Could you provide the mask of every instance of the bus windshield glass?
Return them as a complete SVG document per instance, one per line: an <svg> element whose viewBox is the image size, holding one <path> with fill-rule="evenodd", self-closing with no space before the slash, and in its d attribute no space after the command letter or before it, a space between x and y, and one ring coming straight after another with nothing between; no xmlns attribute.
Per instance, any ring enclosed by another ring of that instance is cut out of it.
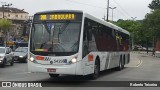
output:
<svg viewBox="0 0 160 90"><path fill-rule="evenodd" d="M81 24L80 22L67 21L67 20L65 21L59 21L61 22L53 21L44 21L35 23L34 22L32 26L31 37L31 43L30 50L36 52L56 52L54 53L59 52L78 52L80 34Z"/></svg>

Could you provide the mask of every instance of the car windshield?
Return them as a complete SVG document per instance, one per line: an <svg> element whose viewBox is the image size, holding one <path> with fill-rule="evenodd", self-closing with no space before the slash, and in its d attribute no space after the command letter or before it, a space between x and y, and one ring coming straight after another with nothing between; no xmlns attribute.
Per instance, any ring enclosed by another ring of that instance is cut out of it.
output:
<svg viewBox="0 0 160 90"><path fill-rule="evenodd" d="M5 53L5 48L0 48L0 53Z"/></svg>
<svg viewBox="0 0 160 90"><path fill-rule="evenodd" d="M78 22L71 22L67 21L69 22L63 22L59 23L53 22L46 22L37 24L33 24L32 32L31 45L31 51L46 52L77 52L78 50L79 39L80 33L80 25L82 25Z"/></svg>
<svg viewBox="0 0 160 90"><path fill-rule="evenodd" d="M18 48L14 51L17 52L27 52L29 50L26 48Z"/></svg>

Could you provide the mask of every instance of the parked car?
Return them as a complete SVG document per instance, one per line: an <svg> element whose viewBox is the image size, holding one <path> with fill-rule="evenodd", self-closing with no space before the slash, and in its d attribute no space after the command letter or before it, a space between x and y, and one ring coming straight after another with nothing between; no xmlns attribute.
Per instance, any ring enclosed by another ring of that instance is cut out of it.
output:
<svg viewBox="0 0 160 90"><path fill-rule="evenodd" d="M139 47L138 50L142 51L146 51L147 49L144 47Z"/></svg>
<svg viewBox="0 0 160 90"><path fill-rule="evenodd" d="M28 47L18 47L14 52L14 61L24 62L27 63L27 59L28 51Z"/></svg>
<svg viewBox="0 0 160 90"><path fill-rule="evenodd" d="M12 67L14 65L13 54L12 50L10 49L12 48L6 47L0 47L0 65L1 67L5 67L6 64L10 64Z"/></svg>

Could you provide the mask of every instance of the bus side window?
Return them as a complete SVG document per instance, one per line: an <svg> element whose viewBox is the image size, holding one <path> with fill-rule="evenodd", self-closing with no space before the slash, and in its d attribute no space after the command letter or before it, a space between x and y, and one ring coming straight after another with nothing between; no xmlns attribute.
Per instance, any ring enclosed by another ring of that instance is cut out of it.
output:
<svg viewBox="0 0 160 90"><path fill-rule="evenodd" d="M92 26L89 26L87 31L87 35L88 41L92 41L92 32L93 28L90 27Z"/></svg>

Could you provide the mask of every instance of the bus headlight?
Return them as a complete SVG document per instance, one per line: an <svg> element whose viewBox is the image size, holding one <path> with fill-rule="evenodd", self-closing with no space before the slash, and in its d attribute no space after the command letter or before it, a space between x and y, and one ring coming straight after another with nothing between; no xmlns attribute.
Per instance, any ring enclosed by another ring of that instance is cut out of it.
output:
<svg viewBox="0 0 160 90"><path fill-rule="evenodd" d="M23 56L18 56L21 58L23 58Z"/></svg>
<svg viewBox="0 0 160 90"><path fill-rule="evenodd" d="M77 58L73 58L71 61L72 63L76 63L77 62Z"/></svg>
<svg viewBox="0 0 160 90"><path fill-rule="evenodd" d="M71 63L76 63L77 61L77 56L76 56L71 59Z"/></svg>
<svg viewBox="0 0 160 90"><path fill-rule="evenodd" d="M33 59L35 58L31 57L28 59L33 62L35 60Z"/></svg>

